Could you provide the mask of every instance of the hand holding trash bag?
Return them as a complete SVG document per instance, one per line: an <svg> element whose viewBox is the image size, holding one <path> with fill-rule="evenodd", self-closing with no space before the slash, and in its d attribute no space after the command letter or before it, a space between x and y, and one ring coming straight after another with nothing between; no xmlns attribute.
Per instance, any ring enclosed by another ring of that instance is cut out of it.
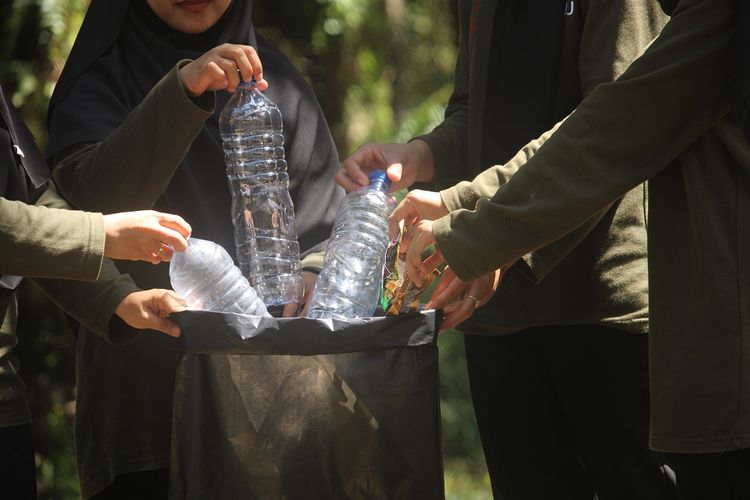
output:
<svg viewBox="0 0 750 500"><path fill-rule="evenodd" d="M173 337L178 337L182 334L177 323L167 318L170 314L185 310L187 305L174 291L162 289L151 289L134 292L125 297L115 310L115 314L133 328L157 330Z"/></svg>

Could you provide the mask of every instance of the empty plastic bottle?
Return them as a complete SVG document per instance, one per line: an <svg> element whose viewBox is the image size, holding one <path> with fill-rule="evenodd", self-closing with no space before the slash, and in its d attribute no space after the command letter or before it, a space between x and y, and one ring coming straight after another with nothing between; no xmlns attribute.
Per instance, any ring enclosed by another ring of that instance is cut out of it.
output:
<svg viewBox="0 0 750 500"><path fill-rule="evenodd" d="M389 195L390 181L384 171L375 171L369 174L369 185L348 194L340 204L330 239L327 246L323 266L311 298L308 317L345 319L373 316L377 307L382 289L383 271L388 243L388 217L395 207L395 200Z"/></svg>
<svg viewBox="0 0 750 500"><path fill-rule="evenodd" d="M235 230L236 253L239 267L267 306L277 306L300 301L304 287L300 268L299 247L294 221L294 208L288 189L289 179L283 146L284 142L282 120L280 109L256 89L254 82L240 84L221 112L220 127L232 200L232 218Z"/></svg>
<svg viewBox="0 0 750 500"><path fill-rule="evenodd" d="M258 316L270 316L264 304L250 285L225 249L214 242L190 237L188 241L188 249L184 252L175 252L170 263L169 271L172 287L187 303L189 308L208 311L237 313Z"/></svg>

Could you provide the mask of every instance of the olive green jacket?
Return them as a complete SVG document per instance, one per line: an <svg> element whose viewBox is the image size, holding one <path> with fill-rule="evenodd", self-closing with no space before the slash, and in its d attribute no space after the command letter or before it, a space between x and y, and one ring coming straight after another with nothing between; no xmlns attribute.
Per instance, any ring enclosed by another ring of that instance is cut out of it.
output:
<svg viewBox="0 0 750 500"><path fill-rule="evenodd" d="M595 215L583 227L542 251L527 255L516 265L504 272L502 283L491 301L459 327L463 332L484 334L509 333L540 325L587 324L612 326L630 332L640 333L648 331L648 281L646 255L645 186L641 185ZM564 112L599 85L614 80L657 34L668 19L656 0L577 0L560 12L563 22L558 80L550 83L550 93L554 98L553 105ZM477 3L463 2L460 39L453 94L443 123L423 138L433 150L435 183L439 189L472 178L489 165L480 165L484 130L488 67L492 66L491 47L496 0ZM505 182L513 175L515 163L502 169Z"/></svg>
<svg viewBox="0 0 750 500"><path fill-rule="evenodd" d="M37 285L59 306L100 335L107 336L109 332L109 323L117 306L128 294L138 289L127 275L121 275L110 261L104 259L104 230L102 214L67 210L67 206L50 185L35 206L0 198L0 247L2 254L0 261L0 274L32 277ZM7 292L0 295L0 406L0 427L19 425L30 421L30 414L24 398L24 385L18 374L19 368L18 360L12 356L12 349L17 344L16 327L18 312L15 293ZM85 280L96 283L87 283L69 280Z"/></svg>
<svg viewBox="0 0 750 500"><path fill-rule="evenodd" d="M571 233L596 213L645 180L650 179L648 224L650 311L651 446L656 449L677 452L718 452L750 446L750 179L750 147L728 113L729 64L735 3L731 0L682 0L659 37L615 82L598 86L555 131L526 146L505 168L520 168L506 184L502 166L489 168L472 182L462 183L441 193L448 207L466 207L434 222L433 230L444 257L462 279L473 279Z"/></svg>

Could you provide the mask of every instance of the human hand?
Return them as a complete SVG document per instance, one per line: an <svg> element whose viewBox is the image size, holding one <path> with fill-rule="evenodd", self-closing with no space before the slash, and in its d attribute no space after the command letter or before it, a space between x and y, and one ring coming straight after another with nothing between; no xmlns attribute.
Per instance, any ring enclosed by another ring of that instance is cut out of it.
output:
<svg viewBox="0 0 750 500"><path fill-rule="evenodd" d="M435 239L432 231L433 221L429 220L421 220L407 231L399 244L401 248L406 247L405 266L406 264L406 274L416 287L421 288L424 284L424 278L433 271L445 261L439 249L435 244ZM431 246L435 249L433 253L422 261L423 252ZM408 242L404 241L408 237Z"/></svg>
<svg viewBox="0 0 750 500"><path fill-rule="evenodd" d="M304 289L303 296L300 303L292 303L283 305L282 317L292 317L297 316L306 317L309 306L309 300L311 296L317 280L318 274L303 270L302 275L304 283ZM301 308L301 312L297 313Z"/></svg>
<svg viewBox="0 0 750 500"><path fill-rule="evenodd" d="M407 229L401 242L406 246L410 240L409 232L411 227L415 225L418 221L425 219L430 220L435 220L448 214L449 212L438 192L419 190L415 190L408 193L398 206L394 209L389 218L389 237L392 239L398 236L400 223L403 221Z"/></svg>
<svg viewBox="0 0 750 500"><path fill-rule="evenodd" d="M256 50L252 46L231 44L223 44L210 50L195 60L180 68L179 73L180 80L187 92L194 97L201 96L205 91L226 90L233 92L240 83L240 74L245 82L249 82L254 78L257 83L257 88L262 91L268 89L268 84L263 78L263 69Z"/></svg>
<svg viewBox="0 0 750 500"><path fill-rule="evenodd" d="M345 160L335 178L336 182L349 192L368 185L368 174L374 170L386 170L388 177L392 182L391 191L396 191L410 186L418 181L427 182L431 181L433 176L433 162L431 149L424 141L415 140L405 144L383 143L371 143L361 146Z"/></svg>
<svg viewBox="0 0 750 500"><path fill-rule="evenodd" d="M113 259L130 260L143 260L156 264L170 260L174 250L183 251L188 248L186 238L190 237L191 227L182 217L150 210L104 215L105 245L104 252L105 256Z"/></svg>
<svg viewBox="0 0 750 500"><path fill-rule="evenodd" d="M187 303L170 290L160 289L151 289L134 292L125 297L115 310L115 314L132 327L138 329L150 329L160 331L172 337L179 337L181 333L180 327L173 321L167 318L172 313L186 310Z"/></svg>
<svg viewBox="0 0 750 500"><path fill-rule="evenodd" d="M474 311L488 302L495 292L502 278L501 270L495 270L469 283L462 281L448 265L443 272L441 278L425 308L432 309L443 309L443 320L441 324L441 331L453 328L473 315Z"/></svg>

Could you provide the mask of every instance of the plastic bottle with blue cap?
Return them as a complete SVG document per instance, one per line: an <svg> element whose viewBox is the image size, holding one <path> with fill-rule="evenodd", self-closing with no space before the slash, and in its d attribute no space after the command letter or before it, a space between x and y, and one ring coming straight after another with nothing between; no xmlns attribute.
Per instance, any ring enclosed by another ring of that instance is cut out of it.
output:
<svg viewBox="0 0 750 500"><path fill-rule="evenodd" d="M396 204L389 192L391 183L384 171L377 170L369 173L369 185L348 194L339 206L336 219L326 250L323 267L310 300L308 318L325 318L346 319L374 316L381 295L386 252L390 243L388 235L388 218Z"/></svg>

